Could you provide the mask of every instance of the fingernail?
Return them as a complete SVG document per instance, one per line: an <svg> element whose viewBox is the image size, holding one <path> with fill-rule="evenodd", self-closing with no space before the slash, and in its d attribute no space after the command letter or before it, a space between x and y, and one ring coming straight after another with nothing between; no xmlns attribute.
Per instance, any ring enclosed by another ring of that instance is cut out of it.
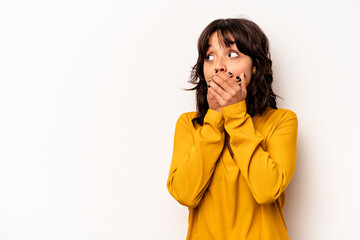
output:
<svg viewBox="0 0 360 240"><path fill-rule="evenodd" d="M230 72L228 72L228 75L232 75L232 73Z"/></svg>
<svg viewBox="0 0 360 240"><path fill-rule="evenodd" d="M212 86L208 85L208 89L209 88Z"/></svg>
<svg viewBox="0 0 360 240"><path fill-rule="evenodd" d="M210 83L211 81L211 79L207 81Z"/></svg>
<svg viewBox="0 0 360 240"><path fill-rule="evenodd" d="M215 73L219 72L217 71L219 70L215 70Z"/></svg>
<svg viewBox="0 0 360 240"><path fill-rule="evenodd" d="M235 76L237 77L235 78L239 80L241 78L239 76Z"/></svg>

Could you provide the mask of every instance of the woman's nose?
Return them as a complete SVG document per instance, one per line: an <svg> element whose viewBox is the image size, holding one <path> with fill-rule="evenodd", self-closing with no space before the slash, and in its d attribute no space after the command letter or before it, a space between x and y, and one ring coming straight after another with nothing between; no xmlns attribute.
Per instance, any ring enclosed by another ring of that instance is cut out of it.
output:
<svg viewBox="0 0 360 240"><path fill-rule="evenodd" d="M217 73L219 71L226 71L225 68L215 68L215 73Z"/></svg>
<svg viewBox="0 0 360 240"><path fill-rule="evenodd" d="M220 59L219 59L216 64L215 67L215 73L217 73L219 71L225 71L227 70L226 66L222 60Z"/></svg>

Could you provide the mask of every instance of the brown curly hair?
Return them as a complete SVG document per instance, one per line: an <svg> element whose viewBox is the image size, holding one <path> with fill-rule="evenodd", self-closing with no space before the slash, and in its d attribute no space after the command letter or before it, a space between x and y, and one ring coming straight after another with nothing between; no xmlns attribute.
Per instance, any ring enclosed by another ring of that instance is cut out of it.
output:
<svg viewBox="0 0 360 240"><path fill-rule="evenodd" d="M192 68L190 78L188 82L192 84L196 84L196 86L190 89L182 89L187 91L196 89L197 115L193 120L193 125L196 120L202 126L205 115L209 108L207 100L207 94L208 88L204 77L203 68L205 58L208 47L209 39L212 33L216 31L219 38L228 48L233 40L229 37L229 33L234 37L236 45L239 51L251 58L256 69L255 75L253 74L247 90L246 102L247 108L247 113L252 117L256 114L262 114L266 109L268 105L277 110L276 101L277 96L273 91L271 85L273 81L272 62L269 50L269 42L267 37L258 25L250 20L243 18L229 18L225 19L218 19L211 22L203 31L200 35L197 46L198 48L198 57L197 62Z"/></svg>

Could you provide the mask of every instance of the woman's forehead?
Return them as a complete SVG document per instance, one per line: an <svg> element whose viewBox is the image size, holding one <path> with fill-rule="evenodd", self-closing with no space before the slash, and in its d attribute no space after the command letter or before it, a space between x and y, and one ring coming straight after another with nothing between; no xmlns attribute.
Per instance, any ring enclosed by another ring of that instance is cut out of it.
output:
<svg viewBox="0 0 360 240"><path fill-rule="evenodd" d="M230 46L233 45L235 45L235 40L232 35L231 33L224 33L225 37L218 31L215 32L211 34L209 39L208 48L209 48L213 47L215 43L219 43L216 45L220 44L221 48L223 46L226 46L225 42L225 38L230 39Z"/></svg>
<svg viewBox="0 0 360 240"><path fill-rule="evenodd" d="M215 46L220 46L220 48L226 48L236 47L236 43L234 42L230 43L230 46L229 47L220 39L215 38L215 39L213 38L211 39L209 39L209 44L207 46L208 49L213 48L215 48Z"/></svg>

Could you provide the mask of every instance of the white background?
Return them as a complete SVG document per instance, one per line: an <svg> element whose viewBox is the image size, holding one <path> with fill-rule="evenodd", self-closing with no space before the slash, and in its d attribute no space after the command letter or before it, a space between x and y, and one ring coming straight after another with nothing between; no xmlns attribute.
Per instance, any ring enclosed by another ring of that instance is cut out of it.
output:
<svg viewBox="0 0 360 240"><path fill-rule="evenodd" d="M278 107L292 110L299 116L297 170L289 186L284 210L290 238L299 240L328 239L359 239L360 190L359 125L359 101L360 5L358 1L221 1L109 1L64 0L60 1L33 1L8 0L0 2L0 240L127 239L186 239L188 209L171 197L166 187L172 152L175 123L181 113L195 110L195 93L181 90L192 87L187 81L197 57L197 40L202 30L214 19L243 16L255 21L269 37L274 71L274 91L284 99L278 99Z"/></svg>

